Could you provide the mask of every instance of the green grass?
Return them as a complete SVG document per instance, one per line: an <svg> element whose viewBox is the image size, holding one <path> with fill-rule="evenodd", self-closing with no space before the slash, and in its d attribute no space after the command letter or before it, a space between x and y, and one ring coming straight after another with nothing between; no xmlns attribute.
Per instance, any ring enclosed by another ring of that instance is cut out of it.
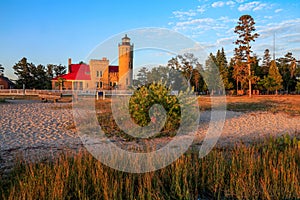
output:
<svg viewBox="0 0 300 200"><path fill-rule="evenodd" d="M181 157L169 166L158 171L142 174L133 174L116 171L100 163L85 151L75 156L62 155L53 162L45 162L33 164L18 164L14 170L5 178L0 178L0 198L5 199L196 199L200 197L204 199L300 199L300 143L298 139L286 136L278 139L271 139L262 143L249 146L240 145L230 149L215 149L203 159L199 159L197 152L190 151Z"/></svg>

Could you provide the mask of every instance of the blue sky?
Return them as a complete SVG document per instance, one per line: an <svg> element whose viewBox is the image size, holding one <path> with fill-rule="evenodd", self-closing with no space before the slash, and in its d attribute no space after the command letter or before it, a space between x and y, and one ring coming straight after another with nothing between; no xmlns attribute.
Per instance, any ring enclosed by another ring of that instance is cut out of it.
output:
<svg viewBox="0 0 300 200"><path fill-rule="evenodd" d="M29 61L38 64L46 64L50 63L67 65L67 60L70 56L74 62L84 61L91 51L100 43L117 34L138 28L151 27L157 27L171 29L191 38L200 44L207 53L214 52L223 46L229 58L232 54L234 48L233 41L237 38L233 31L240 15L249 14L255 19L257 31L261 36L252 44L254 52L260 56L266 48L272 49L273 34L276 33L276 53L277 57L283 56L287 51L292 51L296 58L300 60L300 4L298 0L279 1L253 0L223 0L219 1L203 0L155 0L135 1L131 0L125 1L120 0L100 1L76 1L67 0L63 1L53 0L13 0L9 1L0 1L0 62L5 68L5 75L14 78L12 66L23 57L27 57Z"/></svg>

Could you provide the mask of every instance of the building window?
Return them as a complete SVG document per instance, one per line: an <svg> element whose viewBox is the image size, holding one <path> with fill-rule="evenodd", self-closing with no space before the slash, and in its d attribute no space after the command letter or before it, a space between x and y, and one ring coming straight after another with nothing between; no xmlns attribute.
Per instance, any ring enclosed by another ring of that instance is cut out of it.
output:
<svg viewBox="0 0 300 200"><path fill-rule="evenodd" d="M101 79L103 75L102 72L103 71L100 71L100 75Z"/></svg>
<svg viewBox="0 0 300 200"><path fill-rule="evenodd" d="M79 90L83 90L83 82L79 82Z"/></svg>
<svg viewBox="0 0 300 200"><path fill-rule="evenodd" d="M96 71L96 77L99 77L99 71Z"/></svg>
<svg viewBox="0 0 300 200"><path fill-rule="evenodd" d="M103 82L101 82L103 81L99 82L100 86L101 89L103 86Z"/></svg>
<svg viewBox="0 0 300 200"><path fill-rule="evenodd" d="M112 86L112 82L110 82L110 86Z"/></svg>
<svg viewBox="0 0 300 200"><path fill-rule="evenodd" d="M77 82L73 82L73 89L76 90L78 89L78 83Z"/></svg>
<svg viewBox="0 0 300 200"><path fill-rule="evenodd" d="M128 78L126 78L126 85L128 85Z"/></svg>

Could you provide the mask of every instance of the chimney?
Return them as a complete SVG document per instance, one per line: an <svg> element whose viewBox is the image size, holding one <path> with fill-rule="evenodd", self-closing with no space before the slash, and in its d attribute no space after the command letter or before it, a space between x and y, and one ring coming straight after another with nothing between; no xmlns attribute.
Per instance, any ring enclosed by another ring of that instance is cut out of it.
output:
<svg viewBox="0 0 300 200"><path fill-rule="evenodd" d="M71 69L72 59L70 58L68 58L68 69L69 73L71 73Z"/></svg>

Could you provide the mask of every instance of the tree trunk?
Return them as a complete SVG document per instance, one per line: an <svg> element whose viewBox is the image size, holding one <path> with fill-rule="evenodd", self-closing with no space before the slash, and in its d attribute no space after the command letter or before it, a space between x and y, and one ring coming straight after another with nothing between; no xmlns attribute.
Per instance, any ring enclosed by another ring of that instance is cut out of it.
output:
<svg viewBox="0 0 300 200"><path fill-rule="evenodd" d="M251 99L252 95L252 90L251 75L251 65L249 62L248 67L249 81L249 96Z"/></svg>
<svg viewBox="0 0 300 200"><path fill-rule="evenodd" d="M238 96L238 80L237 78L236 85L236 93Z"/></svg>
<svg viewBox="0 0 300 200"><path fill-rule="evenodd" d="M248 73L249 79L248 77L249 81L248 79L249 83L249 96L251 99L252 95L252 83L251 79L252 81L251 67L251 63L250 50L250 46L248 41L247 48L247 61L248 69Z"/></svg>

